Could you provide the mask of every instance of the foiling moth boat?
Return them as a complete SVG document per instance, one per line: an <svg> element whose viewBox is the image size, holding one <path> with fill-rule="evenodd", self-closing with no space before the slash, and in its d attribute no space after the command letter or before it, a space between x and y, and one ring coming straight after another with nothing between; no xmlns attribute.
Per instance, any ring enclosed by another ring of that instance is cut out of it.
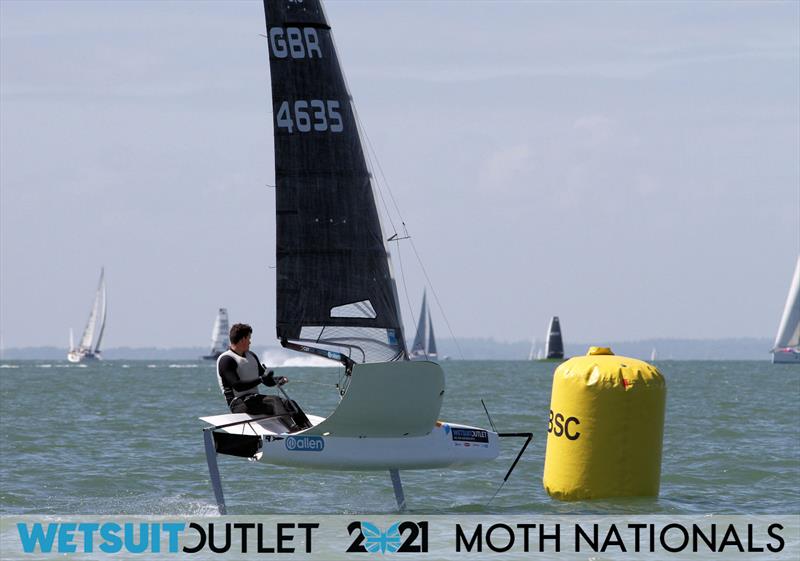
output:
<svg viewBox="0 0 800 561"><path fill-rule="evenodd" d="M221 514L226 512L216 454L241 456L272 464L334 470L389 470L398 506L402 511L405 501L399 475L400 469L427 469L472 464L497 458L500 436L527 437L517 461L530 440L531 433L506 433L438 420L446 386L443 369L434 362L408 360L397 295L352 102L339 65L329 25L319 0L264 0L272 89L275 158L277 233L277 336L285 348L321 356L343 364L346 371L339 404L327 418L294 411L309 421L293 432L282 417L253 416L241 413L201 417L212 426L205 429L205 447L212 483Z"/></svg>

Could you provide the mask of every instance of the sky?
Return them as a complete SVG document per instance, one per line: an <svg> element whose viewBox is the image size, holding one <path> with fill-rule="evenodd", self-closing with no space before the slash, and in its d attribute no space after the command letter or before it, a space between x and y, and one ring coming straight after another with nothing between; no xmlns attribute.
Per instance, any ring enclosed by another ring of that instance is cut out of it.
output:
<svg viewBox="0 0 800 561"><path fill-rule="evenodd" d="M673 338L775 337L800 245L800 2L380 2L330 1L325 6L352 96L383 176L382 197L394 201L412 239L391 247L404 319L410 335L426 284L438 337L488 337L503 341L543 339L551 315L560 316L566 343ZM274 170L269 72L261 2L28 2L0 0L0 330L5 348L46 345L67 346L69 329L83 330L101 267L105 267L110 305L104 347L208 345L217 307L228 307L232 321L251 323L256 347L275 344Z"/></svg>

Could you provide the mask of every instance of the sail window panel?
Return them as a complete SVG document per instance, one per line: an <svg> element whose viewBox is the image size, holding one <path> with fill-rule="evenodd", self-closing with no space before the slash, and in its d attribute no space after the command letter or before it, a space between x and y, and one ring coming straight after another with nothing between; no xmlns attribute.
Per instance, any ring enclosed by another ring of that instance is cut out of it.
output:
<svg viewBox="0 0 800 561"><path fill-rule="evenodd" d="M404 351L395 329L342 326L303 326L298 341L303 342L310 342L330 348L350 357L354 362L361 363L384 362L403 359Z"/></svg>
<svg viewBox="0 0 800 561"><path fill-rule="evenodd" d="M336 307L331 309L330 315L331 317L354 318L366 318L373 319L377 317L377 315L370 301L368 300L364 300L359 302L355 302L341 306Z"/></svg>

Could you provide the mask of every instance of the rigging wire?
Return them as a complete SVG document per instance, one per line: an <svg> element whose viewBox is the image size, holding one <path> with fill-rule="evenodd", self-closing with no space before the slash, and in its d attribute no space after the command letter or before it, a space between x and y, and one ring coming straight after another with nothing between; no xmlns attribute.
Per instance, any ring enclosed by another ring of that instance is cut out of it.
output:
<svg viewBox="0 0 800 561"><path fill-rule="evenodd" d="M409 292L406 281L401 254L400 240L395 240L397 248L398 262L400 270L401 275L401 279L403 286L403 291L405 295L407 303L408 308L409 308L412 320L412 325L416 325L416 319L410 299Z"/></svg>
<svg viewBox="0 0 800 561"><path fill-rule="evenodd" d="M400 258L399 241L408 239L418 263L429 286L447 327L450 335L457 349L460 359L464 360L464 353L454 333L446 313L414 243L413 239L409 234L400 210L379 160L376 152L357 111L354 103L351 103L357 125L361 134L366 141L368 150L366 154L369 168L372 168L373 159L381 177L375 177L375 182L381 199L384 204L384 211L387 215L394 233L393 238L397 237L397 230L385 202L382 186L386 189L402 225L404 237L392 240L398 242L398 261ZM403 269L401 264L401 272L404 289L414 326L416 323L415 315L411 304Z"/></svg>
<svg viewBox="0 0 800 561"><path fill-rule="evenodd" d="M393 234L390 239L398 242L398 261L400 253L399 242L403 239L409 239L418 263L433 294L439 310L443 317L449 333L455 344L460 358L464 360L464 354L456 338L444 309L408 231L404 219L379 160L375 149L367 133L359 114L346 77L341 73L358 131L361 137L366 140L367 148L364 155L370 176L374 179L382 203L384 208L384 212L391 226ZM403 238L398 238L399 234L393 220L383 193L382 185L384 185L403 228ZM410 303L410 299L403 271L401 266L402 279L412 319L415 317ZM376 177L373 171L373 160L380 174L380 178ZM334 49L338 52L333 36L331 34ZM323 6L323 17L327 16ZM341 57L338 63L342 64Z"/></svg>

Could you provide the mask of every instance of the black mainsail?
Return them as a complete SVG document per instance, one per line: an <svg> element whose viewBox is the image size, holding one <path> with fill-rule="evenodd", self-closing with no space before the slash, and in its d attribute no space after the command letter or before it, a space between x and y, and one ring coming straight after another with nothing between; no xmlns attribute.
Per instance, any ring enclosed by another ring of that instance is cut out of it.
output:
<svg viewBox="0 0 800 561"><path fill-rule="evenodd" d="M276 180L277 334L282 344L301 343L304 351L315 352L309 345L340 351L355 362L381 362L407 358L399 307L372 187L351 100L334 47L331 31L319 0L264 0L271 76Z"/></svg>

